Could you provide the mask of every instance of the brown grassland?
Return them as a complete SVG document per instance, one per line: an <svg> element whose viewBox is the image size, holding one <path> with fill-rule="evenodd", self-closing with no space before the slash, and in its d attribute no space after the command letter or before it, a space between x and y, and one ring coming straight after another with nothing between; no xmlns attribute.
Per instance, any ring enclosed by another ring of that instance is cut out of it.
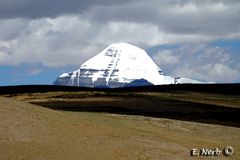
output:
<svg viewBox="0 0 240 160"><path fill-rule="evenodd" d="M42 160L49 159L53 160L80 159L89 160L94 159L105 160L116 159L123 160L180 159L239 159L240 155L240 126L239 122L240 110L240 95L227 95L212 93L188 92L115 92L93 91L81 91L77 92L57 92L33 93L5 94L0 97L0 160L23 160L27 159L36 160ZM190 151L193 148L206 148L213 149L217 147L221 149L229 145L234 147L235 153L229 157L222 155L215 157L190 157Z"/></svg>

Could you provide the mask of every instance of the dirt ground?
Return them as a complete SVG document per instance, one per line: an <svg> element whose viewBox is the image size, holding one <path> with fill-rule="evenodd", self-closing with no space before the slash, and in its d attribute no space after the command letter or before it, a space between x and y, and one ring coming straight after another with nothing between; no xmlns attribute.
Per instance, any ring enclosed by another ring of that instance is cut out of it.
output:
<svg viewBox="0 0 240 160"><path fill-rule="evenodd" d="M175 110L180 113L182 107L199 103L206 107L213 105L219 107L228 107L234 109L239 109L238 97L230 96L225 96L225 98L219 98L219 96L209 95L204 98L200 99L198 94L192 94L183 96L179 95L171 95L167 94L161 95L153 93L148 93L143 95L125 93L121 95L110 93L112 94L89 92L74 93L60 92L54 93L39 93L12 95L6 95L0 98L0 159L5 160L9 159L14 160L28 159L35 160L42 160L49 159L54 160L79 159L88 160L95 159L100 160L117 159L121 160L180 159L239 159L240 155L240 127L233 127L227 123L222 125L212 124L184 119L173 117L153 116L143 115L150 110L145 108L148 106L155 106L155 109L151 108L152 111L162 113L162 111L166 112L167 105L172 109L167 112ZM190 150L194 148L204 148L213 149L217 147L222 150L225 147L231 145L234 149L234 154L229 157L222 155L215 157L190 157ZM197 104L195 107L200 107L197 113L203 108ZM138 107L142 114L135 112ZM190 112L193 108L189 108L184 110ZM222 113L220 108L218 114ZM117 109L119 112L112 112ZM147 97L147 101L143 99ZM150 115L154 115L151 111ZM72 106L75 110L71 109Z"/></svg>

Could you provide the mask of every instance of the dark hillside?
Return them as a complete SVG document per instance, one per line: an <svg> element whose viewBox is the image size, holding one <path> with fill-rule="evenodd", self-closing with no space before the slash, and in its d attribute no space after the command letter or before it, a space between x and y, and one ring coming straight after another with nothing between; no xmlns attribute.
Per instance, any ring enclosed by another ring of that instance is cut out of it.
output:
<svg viewBox="0 0 240 160"><path fill-rule="evenodd" d="M91 88L77 87L67 86L45 85L31 85L9 86L1 86L0 89L0 95L7 94L28 93L36 93L47 92L66 91L70 91L74 92L79 91L107 91L112 92L110 91L117 92L204 92L208 93L227 94L240 95L240 84L238 83L232 84L234 83L230 84L177 84L167 85L149 86L135 87L117 88L113 89L109 88Z"/></svg>

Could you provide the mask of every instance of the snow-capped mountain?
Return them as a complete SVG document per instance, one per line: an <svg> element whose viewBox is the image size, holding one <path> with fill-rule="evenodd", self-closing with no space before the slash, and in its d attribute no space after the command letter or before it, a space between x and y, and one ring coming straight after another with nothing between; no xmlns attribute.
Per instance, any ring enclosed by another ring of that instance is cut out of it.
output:
<svg viewBox="0 0 240 160"><path fill-rule="evenodd" d="M154 85L168 84L181 83L196 83L200 81L197 81L185 78L174 78L170 76L165 76L162 71L153 61L145 51L135 46L125 43L114 43L109 46L92 58L83 63L78 70L60 75L54 83L56 85L80 86L85 87L108 87L112 88L123 87L132 82L136 80L143 79Z"/></svg>

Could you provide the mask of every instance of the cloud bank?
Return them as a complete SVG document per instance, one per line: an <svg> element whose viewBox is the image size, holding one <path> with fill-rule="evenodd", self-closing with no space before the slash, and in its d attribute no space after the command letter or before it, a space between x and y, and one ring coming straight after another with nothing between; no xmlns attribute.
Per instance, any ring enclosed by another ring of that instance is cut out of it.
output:
<svg viewBox="0 0 240 160"><path fill-rule="evenodd" d="M240 78L240 74L239 65L240 57L231 55L228 50L216 46L205 44L190 44L186 45L182 45L174 48L161 49L155 54L153 56L154 61L165 71L169 74L177 77L181 76L185 77L189 77L205 81L216 82L238 82Z"/></svg>
<svg viewBox="0 0 240 160"><path fill-rule="evenodd" d="M121 1L115 0L71 0L67 1L59 0L43 1L21 0L0 0L0 65L18 65L24 63L41 63L46 66L53 67L65 66L70 64L75 65L79 65L86 60L96 54L108 45L114 42L124 41L138 46L145 49L160 45L171 44L187 44L190 46L196 46L220 39L231 40L240 40L240 1L236 0L182 0L178 1L170 0L163 1L155 0L146 1L142 0L125 0ZM210 72L214 72L215 77L220 77L221 71L235 75L236 70L229 60L222 62L221 58L213 56L205 59L212 62L204 63L198 63L199 69L193 71L193 73L187 73L186 66L182 71L177 68L170 71L176 75L181 72L195 77L196 72L202 73L211 68ZM180 57L188 56L190 49L180 53L165 50L161 51L162 54L156 53L155 58L159 55L159 64L168 66L171 64L175 66L185 60ZM196 56L206 56L208 50L207 48L201 52L196 52ZM190 66L197 59L189 59L185 64ZM227 53L220 56L231 56ZM212 78L200 77L207 80ZM224 81L228 81L225 77ZM220 52L218 50L214 53ZM234 78L234 76L228 76Z"/></svg>

